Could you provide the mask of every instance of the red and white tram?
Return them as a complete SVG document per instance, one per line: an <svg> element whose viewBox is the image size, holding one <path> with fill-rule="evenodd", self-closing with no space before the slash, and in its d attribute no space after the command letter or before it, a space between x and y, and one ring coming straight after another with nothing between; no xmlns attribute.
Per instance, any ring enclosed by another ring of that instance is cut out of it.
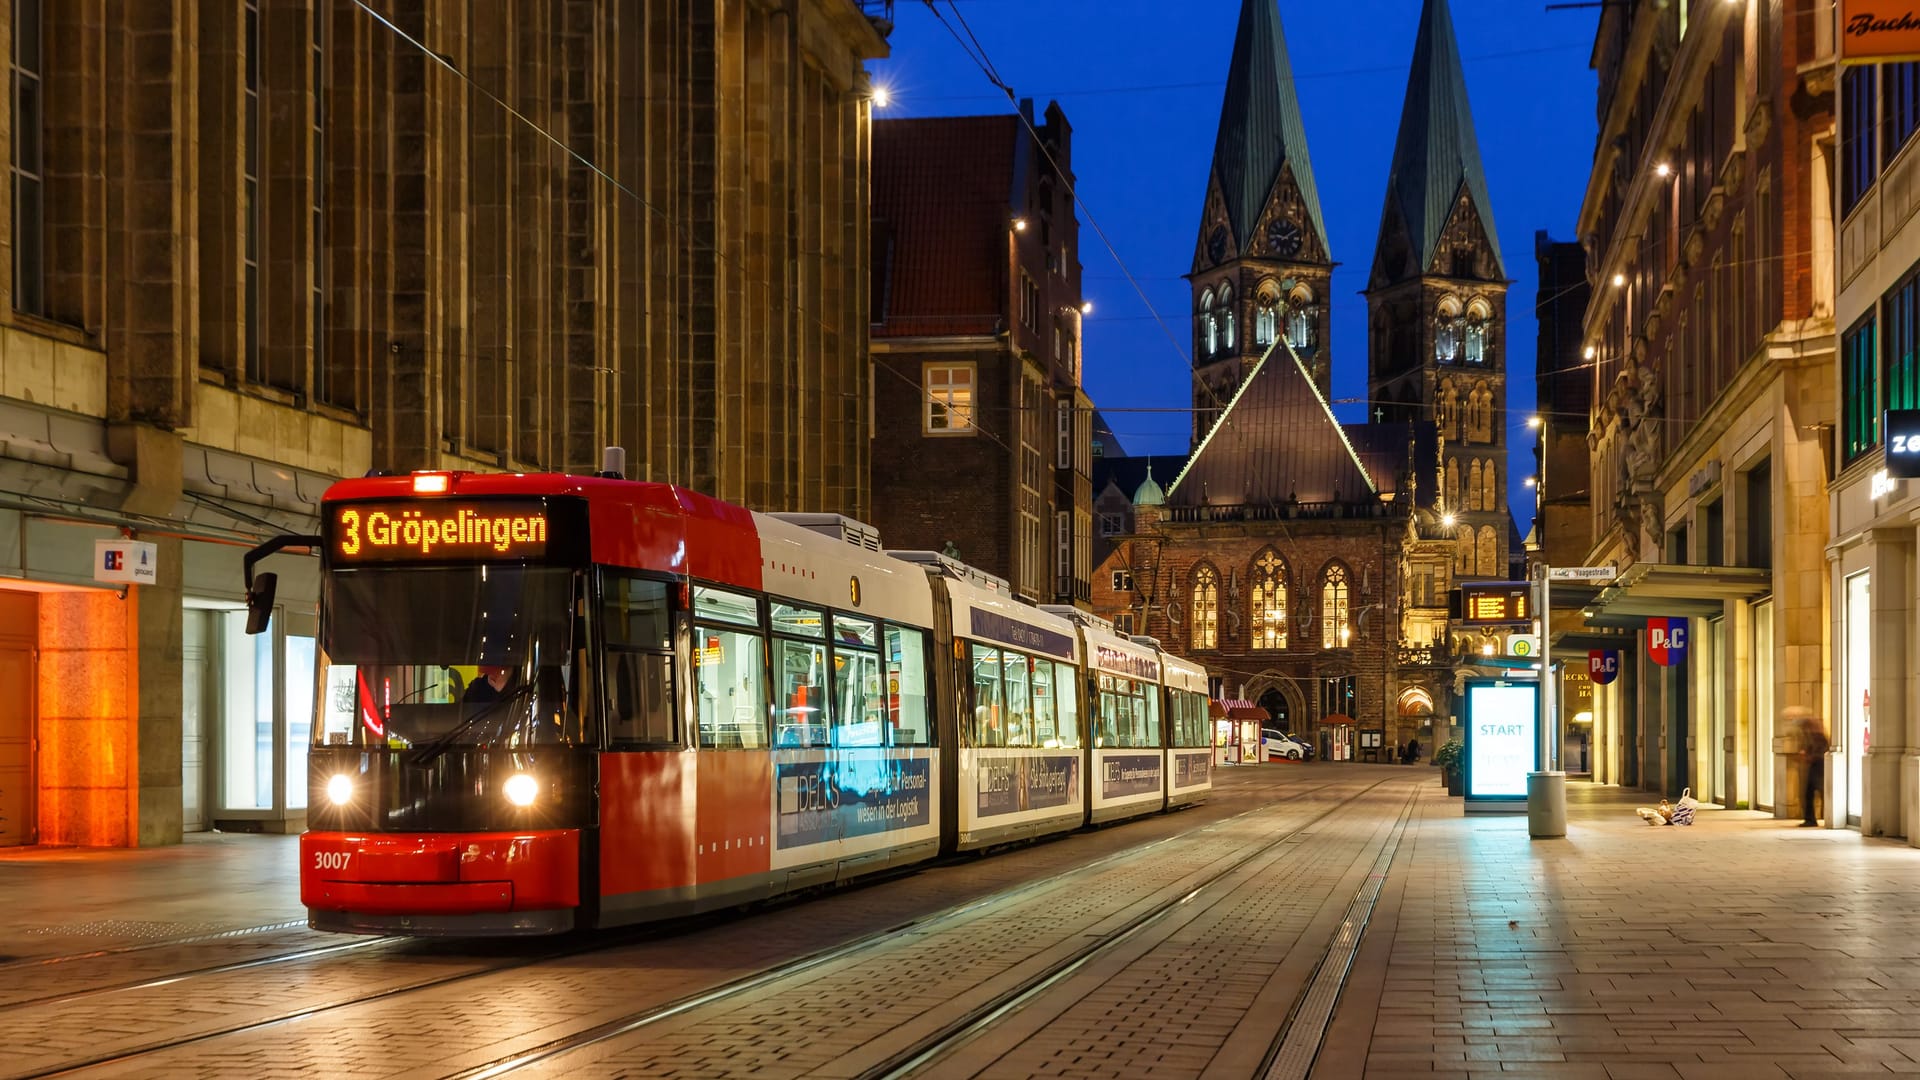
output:
<svg viewBox="0 0 1920 1080"><path fill-rule="evenodd" d="M339 481L323 497L323 535L272 539L246 557L254 629L272 608L273 575L253 573L259 560L288 545L317 546L323 560L318 698L309 763L309 829L300 844L302 899L316 928L353 932L468 935L545 933L663 918L748 902L924 859L1162 809L1205 796L1208 772L1179 753L1191 698L1202 701L1195 736L1203 748L1205 672L1153 648L1012 599L992 579L935 555L881 553L871 529L837 517L761 515L671 486L596 476L430 473Z"/></svg>

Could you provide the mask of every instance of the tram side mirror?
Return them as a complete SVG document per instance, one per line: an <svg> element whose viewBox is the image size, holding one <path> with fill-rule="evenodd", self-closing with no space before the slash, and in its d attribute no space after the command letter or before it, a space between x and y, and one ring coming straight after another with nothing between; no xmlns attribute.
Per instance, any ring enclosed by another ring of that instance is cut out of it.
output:
<svg viewBox="0 0 1920 1080"><path fill-rule="evenodd" d="M247 595L247 612L246 633L250 635L259 634L267 629L274 605L278 575L268 572L256 575Z"/></svg>

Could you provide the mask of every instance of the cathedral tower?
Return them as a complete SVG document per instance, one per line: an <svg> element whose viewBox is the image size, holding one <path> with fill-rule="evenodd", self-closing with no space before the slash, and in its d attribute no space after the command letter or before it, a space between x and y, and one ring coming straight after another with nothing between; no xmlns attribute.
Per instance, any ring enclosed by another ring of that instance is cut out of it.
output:
<svg viewBox="0 0 1920 1080"><path fill-rule="evenodd" d="M1251 370L1277 339L1284 338L1300 355L1324 398L1329 393L1328 298L1332 264L1276 0L1243 0L1191 271L1194 329L1194 445L1198 445Z"/></svg>
<svg viewBox="0 0 1920 1080"><path fill-rule="evenodd" d="M1446 0L1424 2L1368 287L1370 415L1392 421L1432 420L1438 428L1440 503L1453 522L1439 529L1455 543L1455 572L1464 577L1505 578L1511 525L1507 499L1505 308L1507 284L1479 154L1453 26Z"/></svg>

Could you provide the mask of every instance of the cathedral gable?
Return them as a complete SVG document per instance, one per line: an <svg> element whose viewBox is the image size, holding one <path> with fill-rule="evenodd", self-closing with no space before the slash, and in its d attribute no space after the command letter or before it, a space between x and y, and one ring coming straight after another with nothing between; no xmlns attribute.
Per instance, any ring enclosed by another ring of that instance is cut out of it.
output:
<svg viewBox="0 0 1920 1080"><path fill-rule="evenodd" d="M1486 228L1467 187L1463 184L1455 199L1448 219L1435 246L1432 262L1426 269L1428 275L1493 281L1501 280L1499 261L1490 243Z"/></svg>

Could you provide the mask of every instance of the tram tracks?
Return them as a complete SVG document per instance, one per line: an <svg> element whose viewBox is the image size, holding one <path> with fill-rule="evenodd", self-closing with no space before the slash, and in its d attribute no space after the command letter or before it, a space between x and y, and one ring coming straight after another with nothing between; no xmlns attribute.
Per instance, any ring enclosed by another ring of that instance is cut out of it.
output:
<svg viewBox="0 0 1920 1080"><path fill-rule="evenodd" d="M840 944L760 971L743 979L699 991L666 1004L535 1046L527 1051L455 1074L462 1076L500 1076L705 1006L718 1004L856 954L910 931L926 931L994 905L1057 887L1119 863L1153 857L1155 851L1199 832L1219 827L1282 804L1312 798L1342 784L1321 784L1199 826L1102 856L1061 875L1042 878L897 923ZM208 1046L369 1005L561 961L587 953L614 950L684 933L694 926L738 919L729 913L594 935L501 962L483 963L476 969L409 980L243 1021L217 1024L181 1035L103 1049L100 1053L39 1062L18 1077L64 1076L105 1067L136 1066L185 1049ZM0 1006L0 1031L9 1014L28 1008L69 1007L93 999L169 987L182 999L208 996L202 992L176 990L181 983L307 961L317 962L382 946L393 948L423 944L402 939L365 939L184 971L158 977Z"/></svg>
<svg viewBox="0 0 1920 1080"><path fill-rule="evenodd" d="M507 1057L449 1074L447 1080L491 1080L542 1065L565 1066L564 1058L701 1010L722 1007L805 977L811 972L854 961L899 939L906 930L928 935L991 906L1006 906L1045 891L1066 889L1122 862L1148 858L1157 847L1219 829L1274 807L1270 803L1190 831L1090 862L1061 877L1034 882L829 948L726 984L563 1036ZM1126 917L1118 926L1081 935L1082 940L1050 957L1041 967L935 1027L855 1074L867 1080L908 1076L962 1048L998 1022L1221 885L1277 849L1294 844L1349 803L1392 781L1381 780L1330 806L1303 823L1234 858L1183 891ZM1280 802L1295 802L1337 786L1329 784L1300 792Z"/></svg>

